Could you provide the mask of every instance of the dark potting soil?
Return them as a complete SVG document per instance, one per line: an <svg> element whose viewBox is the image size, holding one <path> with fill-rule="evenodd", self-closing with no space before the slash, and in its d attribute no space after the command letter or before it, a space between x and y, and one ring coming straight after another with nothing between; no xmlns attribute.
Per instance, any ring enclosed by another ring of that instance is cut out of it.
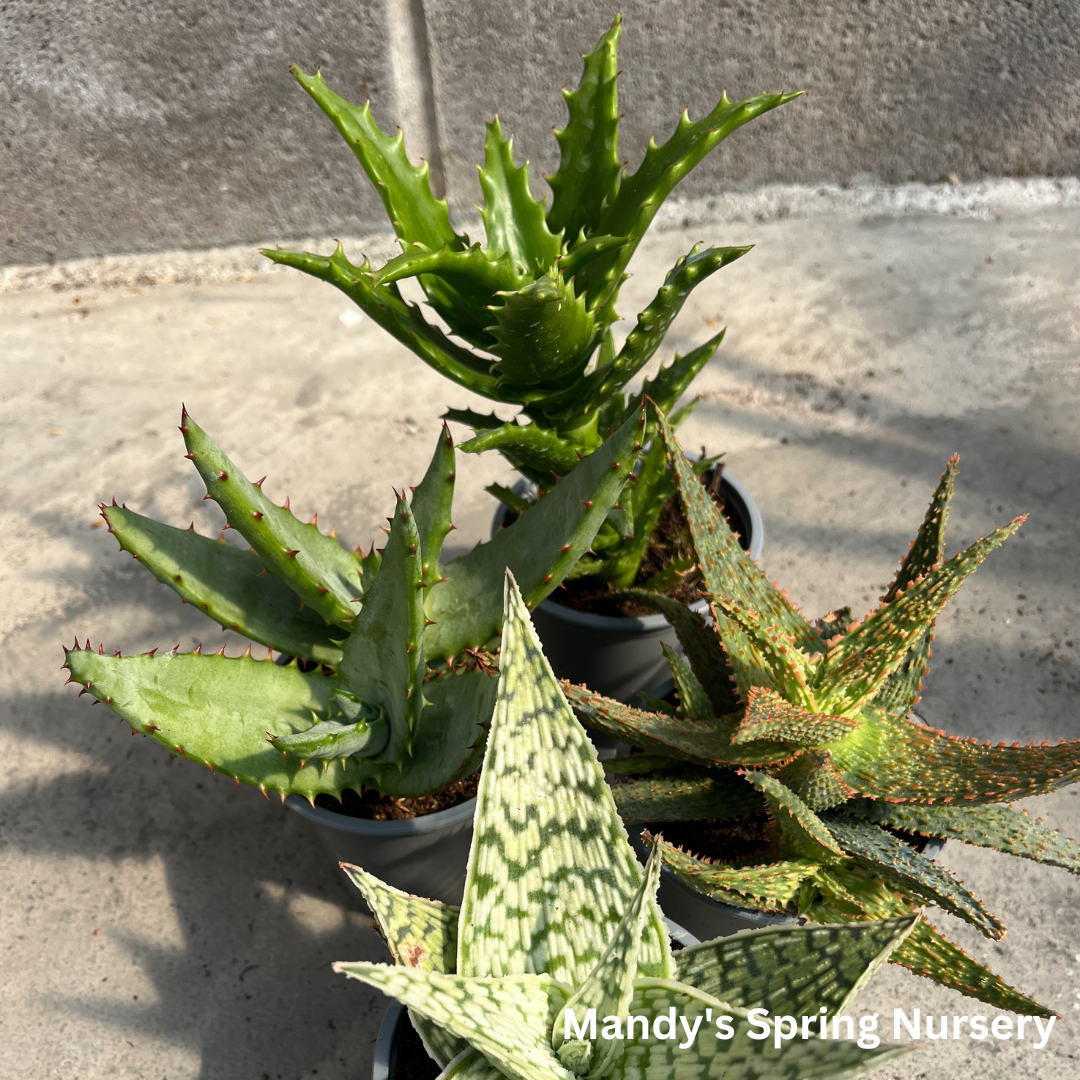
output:
<svg viewBox="0 0 1080 1080"><path fill-rule="evenodd" d="M415 1030L407 1014L403 1014L396 1028L391 1074L392 1080L436 1080L441 1071L439 1066L428 1054L420 1037Z"/></svg>
<svg viewBox="0 0 1080 1080"><path fill-rule="evenodd" d="M675 561L694 557L689 528L677 493L664 505L634 583L638 586ZM618 587L590 576L565 583L552 597L559 605L602 615L634 617L655 614L653 609L631 601L610 599L610 594L618 591ZM720 491L723 464L718 464L701 476L701 480L728 523L737 534L744 550L749 548L749 522L745 522L737 509L729 504ZM696 567L685 575L674 589L666 594L688 605L701 597L701 576Z"/></svg>
<svg viewBox="0 0 1080 1080"><path fill-rule="evenodd" d="M774 837L774 825L766 811L745 816L745 817L720 821L671 821L646 823L645 828L653 835L661 834L665 840L697 856L721 863L741 862L770 852Z"/></svg>
<svg viewBox="0 0 1080 1080"><path fill-rule="evenodd" d="M317 806L345 816L379 821L402 820L424 816L456 806L476 796L480 773L478 771L470 776L431 795L409 798L397 798L382 794L372 789L366 789L362 795L350 789L342 790L340 801L329 794L319 794L315 800Z"/></svg>

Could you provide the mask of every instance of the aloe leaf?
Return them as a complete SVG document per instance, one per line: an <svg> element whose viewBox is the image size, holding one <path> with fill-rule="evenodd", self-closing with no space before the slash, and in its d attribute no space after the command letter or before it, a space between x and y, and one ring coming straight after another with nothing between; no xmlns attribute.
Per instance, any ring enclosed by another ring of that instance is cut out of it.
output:
<svg viewBox="0 0 1080 1080"><path fill-rule="evenodd" d="M310 760L323 760L353 756L373 758L383 751L389 741L390 729L381 712L378 716L344 724L336 720L319 721L306 731L294 733L290 735L273 737L272 742L275 749L285 754L290 754L304 762Z"/></svg>
<svg viewBox="0 0 1080 1080"><path fill-rule="evenodd" d="M553 591L587 550L608 513L616 503L632 467L640 420L630 419L595 452L585 457L525 514L507 528L501 529L491 541L480 545L443 567L446 580L427 591L426 616L435 623L424 634L424 651L429 660L455 655L465 648L482 646L497 632L502 614L498 586L507 567L515 574L528 607L533 607Z"/></svg>
<svg viewBox="0 0 1080 1080"><path fill-rule="evenodd" d="M480 1052L470 1047L465 1043L465 1049L446 1064L436 1080L502 1080L505 1074L490 1064Z"/></svg>
<svg viewBox="0 0 1080 1080"><path fill-rule="evenodd" d="M463 452L479 454L491 450L498 450L510 464L546 488L550 487L554 479L568 474L576 467L579 458L572 445L550 428L542 428L535 424L520 425L512 421L499 427L481 432L462 444L460 448Z"/></svg>
<svg viewBox="0 0 1080 1080"><path fill-rule="evenodd" d="M864 722L858 731L831 747L833 763L846 783L860 795L900 802L936 804L962 803L972 807L1048 793L1080 780L1080 740L1051 745L979 745L977 740L965 740L868 707L858 714Z"/></svg>
<svg viewBox="0 0 1080 1080"><path fill-rule="evenodd" d="M406 966L447 974L454 974L457 945L458 906L420 898L392 887L360 867L343 863L342 868L351 881L359 890L378 923L379 929L396 963Z"/></svg>
<svg viewBox="0 0 1080 1080"><path fill-rule="evenodd" d="M697 243L687 255L680 258L666 276L654 299L639 315L635 327L630 331L622 348L615 358L610 373L601 385L599 393L604 395L614 389L622 387L648 363L664 339L672 323L693 289L718 270L748 252L751 247L706 248L703 252Z"/></svg>
<svg viewBox="0 0 1080 1080"><path fill-rule="evenodd" d="M448 428L444 422L434 455L420 484L414 489L410 505L415 520L422 561L423 580L427 588L437 584L440 575L439 559L445 537L454 526L451 519L456 473L456 458L453 441Z"/></svg>
<svg viewBox="0 0 1080 1080"><path fill-rule="evenodd" d="M996 530L909 586L893 600L878 609L856 628L849 631L830 648L818 673L813 692L823 706L835 711L848 711L872 700L906 655L910 643L928 633L947 602L989 554L1017 530L1027 517L1018 517L1009 524Z"/></svg>
<svg viewBox="0 0 1080 1080"><path fill-rule="evenodd" d="M824 864L843 862L844 851L831 834L827 825L794 793L776 779L761 772L747 771L744 775L763 795L776 825L780 852L783 856L807 858Z"/></svg>
<svg viewBox="0 0 1080 1080"><path fill-rule="evenodd" d="M795 646L812 654L823 649L821 640L798 610L787 600L786 595L769 582L764 574L745 553L717 507L697 478L693 467L683 453L666 418L658 412L657 427L667 449L673 473L690 529L708 592L715 598L728 597L743 609L754 612L780 633L790 638Z"/></svg>
<svg viewBox="0 0 1080 1080"><path fill-rule="evenodd" d="M561 245L560 231L550 232L545 220L544 202L533 198L528 179L528 164L516 167L513 157L513 140L503 138L500 121L497 116L487 127L485 143L485 165L477 168L485 202L481 214L485 226L487 251L494 256L508 254L513 265L531 275L545 273L559 256Z"/></svg>
<svg viewBox="0 0 1080 1080"><path fill-rule="evenodd" d="M589 239L581 239L570 247L566 253L559 258L558 267L563 277L568 280L576 276L584 266L601 255L629 242L629 237L596 236ZM599 362L604 363L614 358L614 353L609 357L602 357Z"/></svg>
<svg viewBox="0 0 1080 1080"><path fill-rule="evenodd" d="M403 135L400 131L393 138L384 134L373 119L369 104L357 107L327 87L319 71L311 77L294 64L289 70L334 124L361 164L382 200L397 235L409 243L421 242L431 249L444 245L464 246L465 238L456 233L450 224L447 201L435 199L431 193L427 161L413 167L406 154Z"/></svg>
<svg viewBox="0 0 1080 1080"><path fill-rule="evenodd" d="M520 593L508 572L505 587L505 608L498 694L477 798L472 845L459 926L458 972L464 975L500 976L545 971L571 985L581 985L595 967L642 882L641 869L634 856L591 742L574 718L544 657ZM667 976L673 968L660 909L652 904L639 960L642 971Z"/></svg>
<svg viewBox="0 0 1080 1080"><path fill-rule="evenodd" d="M533 504L530 500L519 495L509 488L496 482L486 486L484 490L495 497L511 512L517 515L527 512Z"/></svg>
<svg viewBox="0 0 1080 1080"><path fill-rule="evenodd" d="M605 201L610 202L615 198L622 166L618 152L617 47L621 29L621 17L617 15L611 26L601 37L595 49L584 57L583 73L576 90L562 92L569 112L566 128L554 132L560 148L559 170L546 178L553 193L552 205L547 215L548 228L555 232L562 230L569 237L576 237L582 229L595 236Z"/></svg>
<svg viewBox="0 0 1080 1080"><path fill-rule="evenodd" d="M833 763L831 751L825 749L805 748L791 761L772 771L772 775L801 799L813 811L826 810L847 802L855 795L855 791L846 783Z"/></svg>
<svg viewBox="0 0 1080 1080"><path fill-rule="evenodd" d="M490 302L493 294L504 289L517 290L526 281L505 252L496 256L484 251L478 243L460 250L446 245L433 250L421 244L413 244L371 274L371 281L376 287L405 279L430 275L436 276L481 307Z"/></svg>
<svg viewBox="0 0 1080 1080"><path fill-rule="evenodd" d="M332 257L326 257L283 249L261 249L263 254L277 264L292 266L333 285L343 292L375 322L435 370L456 383L478 394L497 401L511 400L498 390L496 377L490 373L491 359L477 355L451 341L439 328L427 322L417 306L404 300L395 285L375 286L371 279L370 268L357 267L348 262L340 245ZM490 318L479 319L473 336L465 338L483 347L488 339L481 331ZM453 327L460 334L463 328Z"/></svg>
<svg viewBox="0 0 1080 1080"><path fill-rule="evenodd" d="M731 764L779 764L792 758L792 750L781 744L758 743L732 747L730 739L739 719L738 715L718 718L712 721L695 721L646 712L607 698L585 688L564 682L563 691L576 713L586 725L643 750L700 765Z"/></svg>
<svg viewBox="0 0 1080 1080"><path fill-rule="evenodd" d="M564 1006L567 991L547 974L521 974L499 978L483 978L441 974L417 968L374 964L366 962L336 962L333 970L370 985L407 1005L413 1011L468 1042L512 1080L575 1080L553 1054L549 1039L553 1015Z"/></svg>
<svg viewBox="0 0 1080 1080"><path fill-rule="evenodd" d="M683 770L675 774L666 774L658 778L645 777L614 783L611 790L620 815L625 822L639 821L726 820L761 811L765 807L761 795L749 784L729 770ZM610 760L605 762L605 771L609 771Z"/></svg>
<svg viewBox="0 0 1080 1080"><path fill-rule="evenodd" d="M689 665L677 652L665 643L662 643L662 652L669 665L678 694L683 715L690 720L697 721L711 720L714 716L711 703L706 692Z"/></svg>
<svg viewBox="0 0 1080 1080"><path fill-rule="evenodd" d="M603 209L596 231L614 235L643 236L663 202L682 178L728 135L752 119L797 97L799 93L759 94L732 105L724 94L716 107L698 122L692 122L685 110L671 138L660 146L651 139L644 158L636 173L623 177L617 194ZM593 291L600 289L610 292L616 287L636 248L636 241L606 258L598 259L588 268L586 285Z"/></svg>
<svg viewBox="0 0 1080 1080"><path fill-rule="evenodd" d="M706 342L682 356L677 353L671 363L661 368L654 378L645 380L641 394L653 401L659 410L669 416L669 422L674 430L684 417L677 418L672 412L680 398L689 388L693 381L716 352L727 331L723 329Z"/></svg>
<svg viewBox="0 0 1080 1080"><path fill-rule="evenodd" d="M198 534L192 529L178 529L115 505L102 507L102 514L123 550L131 552L160 581L169 586L187 602L223 625L278 651L335 666L341 661L340 630L327 627L323 618L310 608L299 611L299 598L285 582L266 573L259 555Z"/></svg>
<svg viewBox="0 0 1080 1080"><path fill-rule="evenodd" d="M367 596L365 605L346 644L341 671L350 689L366 703L381 706L390 725L390 741L383 754L388 761L401 761L412 753L415 730L424 705L423 682L425 672L423 642L425 616L423 561L416 518L407 503L399 496L379 574Z"/></svg>
<svg viewBox="0 0 1080 1080"><path fill-rule="evenodd" d="M874 1050L861 1049L856 1043L795 1037L777 1049L774 1043L751 1040L743 1010L686 984L651 979L638 981L630 1008L631 1015L644 1017L649 1025L645 1039L641 1039L641 1024L636 1025L610 1074L611 1080L671 1080L686 1077L719 1080L749 1077L758 1080L853 1080L872 1068L910 1052L912 1046L881 1046ZM698 1023L702 1026L691 1046L683 1048L682 1019L677 1039L659 1040L652 1037L652 1022L658 1017L670 1015L671 1009L691 1027ZM733 1039L718 1039L711 1023L726 1013L735 1030Z"/></svg>
<svg viewBox="0 0 1080 1080"><path fill-rule="evenodd" d="M775 691L755 686L750 691L746 713L732 739L733 743L743 743L763 739L775 742L785 742L804 747L814 747L846 737L858 728L861 722L857 719L809 712L787 702Z"/></svg>
<svg viewBox="0 0 1080 1080"><path fill-rule="evenodd" d="M912 847L875 824L854 819L842 814L829 814L823 820L835 840L854 861L870 874L885 879L904 892L936 905L970 923L995 940L1003 939L1005 926L984 908L981 902L955 878L944 869L915 851Z"/></svg>
<svg viewBox="0 0 1080 1080"><path fill-rule="evenodd" d="M328 622L347 628L354 622L362 596L361 566L357 557L343 549L334 538L321 533L314 522L305 524L297 520L286 506L280 508L263 494L260 486L250 482L217 445L194 421L185 409L182 414L181 429L188 451L206 486L208 494L223 510L229 525L247 539L267 570L286 583L302 603L318 612Z"/></svg>
<svg viewBox="0 0 1080 1080"><path fill-rule="evenodd" d="M890 919L830 926L778 926L749 930L681 950L676 955L677 979L741 1009L767 1008L772 1015L813 1015L824 1005L828 1015L840 1015L891 954L906 940L920 919L916 913Z"/></svg>
<svg viewBox="0 0 1080 1080"><path fill-rule="evenodd" d="M662 863L656 848L649 857L641 886L628 907L603 955L589 976L571 995L564 1009L576 1017L579 1012L583 1015L592 1007L601 1018L613 1016L624 1022L634 994L634 982L638 972L638 957L641 943L654 910ZM582 1040L565 1040L566 1027L561 1012L553 1024L551 1036L552 1046L560 1060L567 1064L576 1060L582 1064L573 1070L591 1080L604 1076L622 1047L622 1039L605 1037L602 1033L590 1044L582 1046ZM566 1047L566 1041L580 1045Z"/></svg>
<svg viewBox="0 0 1080 1080"><path fill-rule="evenodd" d="M711 897L741 908L786 911L798 895L801 886L806 881L814 879L820 869L820 862L804 858L782 859L755 865L725 865L694 856L664 840L658 840L665 864L683 881L697 891Z"/></svg>
<svg viewBox="0 0 1080 1080"><path fill-rule="evenodd" d="M927 806L916 804L901 804L872 800L858 800L845 807L845 813L910 832L956 840L1062 868L1080 874L1080 844L1043 824L1041 820L1028 817L1026 812L995 804L975 807Z"/></svg>
<svg viewBox="0 0 1080 1080"><path fill-rule="evenodd" d="M628 589L618 595L650 607L664 615L675 630L680 644L695 674L707 693L716 716L728 715L740 707L734 690L727 655L719 638L713 629L709 627L703 616L673 598L641 589Z"/></svg>

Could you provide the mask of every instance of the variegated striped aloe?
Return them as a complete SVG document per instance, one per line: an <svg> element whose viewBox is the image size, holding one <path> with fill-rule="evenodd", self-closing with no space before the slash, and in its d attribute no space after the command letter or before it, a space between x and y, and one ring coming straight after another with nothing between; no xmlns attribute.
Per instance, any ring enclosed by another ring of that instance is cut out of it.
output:
<svg viewBox="0 0 1080 1080"><path fill-rule="evenodd" d="M857 1076L907 1048L861 1049L853 1043L797 1039L780 1045L748 1039L747 1011L757 1008L792 1017L839 1013L918 922L918 915L844 926L784 928L710 942L672 954L656 896L662 848L656 847L643 874L636 861L592 745L575 719L541 651L520 594L508 573L498 694L484 761L464 901L459 909L398 892L357 867L345 867L374 913L397 966L360 962L339 962L334 968L405 1003L444 1080L595 1080L668 1080L675 1076L744 1080L808 1080ZM653 1020L676 1010L696 1038L658 1039ZM733 1038L719 1038L712 1025L723 1016L733 1025ZM586 1027L590 1008L599 1020L595 1032ZM624 1033L630 1015L647 1022L643 1038L640 1020Z"/></svg>
<svg viewBox="0 0 1080 1080"><path fill-rule="evenodd" d="M635 415L546 495L522 522L444 566L439 560L450 522L456 470L454 443L444 426L430 466L409 502L399 495L384 550L352 553L318 529L316 516L306 525L262 494L262 481L252 483L184 410L181 427L189 455L228 524L250 543L248 551L137 514L121 505L102 506L103 516L122 547L206 616L257 642L308 662L283 666L242 656L165 653L123 657L76 646L65 654L71 677L140 732L151 736L178 754L266 791L315 797L368 786L396 797L429 794L473 772L479 764L496 687L482 650L496 638L502 614L501 581L507 565L518 573L530 605L553 590L589 545L623 488L645 415Z"/></svg>
<svg viewBox="0 0 1080 1080"><path fill-rule="evenodd" d="M999 940L1005 928L958 880L897 837L895 831L958 840L1080 872L1080 846L1008 807L1008 801L1055 790L1080 779L1080 742L992 747L927 728L909 718L926 671L935 621L946 603L988 554L1021 526L1020 517L946 561L945 533L957 459L947 465L919 532L878 609L856 623L847 608L811 623L742 551L727 524L701 489L670 428L660 421L716 627L671 598L633 589L625 594L664 613L676 629L686 656L668 655L681 702L677 708L652 700L652 712L631 709L579 687L567 686L568 697L584 721L645 751L609 763L611 770L632 777L614 789L623 816L636 821L725 820L768 811L774 833L769 851L724 865L664 844L670 868L692 887L735 906L794 911L819 922L893 916L931 902ZM1051 1012L1008 986L924 922L893 955L893 962L994 1005L1037 1016Z"/></svg>
<svg viewBox="0 0 1080 1080"><path fill-rule="evenodd" d="M389 137L377 127L368 104L357 108L328 88L318 72L311 77L295 66L292 73L339 130L378 192L404 250L380 268L351 264L340 247L329 257L280 249L265 249L266 256L331 283L347 294L370 318L447 378L493 401L520 408L511 421L469 410L451 410L447 415L474 428L475 437L461 446L468 452L495 450L545 491L637 409L625 389L653 357L693 287L750 248L697 246L676 263L618 351L610 327L619 319L615 307L629 260L660 207L679 181L728 135L752 119L796 97L796 93L762 94L732 104L724 94L714 109L696 123L684 112L668 142L650 142L638 170L627 177L618 147L617 48L622 23L618 17L584 61L582 81L574 92L563 91L570 117L565 128L555 133L562 153L558 170L547 179L553 193L550 206L532 196L526 166L515 165L511 139L505 139L497 117L487 128L484 166L479 170L486 241L473 243L452 225L446 201L432 196L426 162L414 167L406 155L403 136ZM626 585L633 581L663 505L672 493L659 450L643 463L642 481L596 536L593 556L575 568ZM672 408L719 346L722 333L660 370L645 389L665 410ZM432 309L450 328L454 341L402 297L397 282L415 277ZM523 509L520 499L498 484L489 489L516 511Z"/></svg>

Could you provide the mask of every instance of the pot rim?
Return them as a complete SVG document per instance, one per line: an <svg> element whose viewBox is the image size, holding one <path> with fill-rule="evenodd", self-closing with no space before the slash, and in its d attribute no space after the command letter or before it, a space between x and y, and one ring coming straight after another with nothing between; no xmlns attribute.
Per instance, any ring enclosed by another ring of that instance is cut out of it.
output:
<svg viewBox="0 0 1080 1080"><path fill-rule="evenodd" d="M284 804L298 814L317 825L354 835L389 837L393 838L425 833L456 825L472 817L475 811L476 797L472 798L452 807L410 819L382 821L352 817L309 804L303 796L289 795Z"/></svg>
<svg viewBox="0 0 1080 1080"><path fill-rule="evenodd" d="M643 616L620 616L600 615L567 607L549 597L536 606L548 616L563 622L600 631L604 630L637 633L662 631L669 625L667 619L660 613ZM760 557L764 541L765 532L760 510L746 486L725 468L721 476L721 486L728 485L742 503L749 519L750 531L750 547L746 554L755 561ZM708 601L703 598L689 605L692 610L705 615L708 610Z"/></svg>

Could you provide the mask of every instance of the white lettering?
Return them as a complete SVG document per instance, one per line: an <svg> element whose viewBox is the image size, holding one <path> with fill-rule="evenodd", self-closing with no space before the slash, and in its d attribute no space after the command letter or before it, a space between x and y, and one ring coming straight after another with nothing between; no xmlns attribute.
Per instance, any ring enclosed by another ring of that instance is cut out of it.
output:
<svg viewBox="0 0 1080 1080"><path fill-rule="evenodd" d="M623 1037L621 1022L617 1016L605 1016L602 1022L603 1026L601 1032L601 1038L608 1040L621 1040Z"/></svg>
<svg viewBox="0 0 1080 1080"><path fill-rule="evenodd" d="M679 1018L686 1035L686 1041L679 1044L679 1049L687 1049L693 1045L698 1030L702 1022L702 1017L699 1015L695 1018L692 1029L684 1015Z"/></svg>
<svg viewBox="0 0 1080 1080"><path fill-rule="evenodd" d="M833 1017L832 1028L832 1039L836 1040L841 1038L845 1038L851 1040L855 1039L854 1028L854 1022L852 1018L847 1016L839 1016ZM840 1027L841 1023L846 1023L847 1027L847 1034L843 1036L839 1034Z"/></svg>
<svg viewBox="0 0 1080 1080"><path fill-rule="evenodd" d="M635 1025L640 1022L641 1030L640 1038L646 1040L649 1038L649 1024L648 1017L643 1015L628 1015L627 1020L627 1030L626 1039L629 1041L635 1039L634 1030Z"/></svg>
<svg viewBox="0 0 1080 1080"><path fill-rule="evenodd" d="M874 1049L880 1044L880 1038L876 1035L878 1014L876 1013L871 1016L861 1016L859 1022L860 1034L856 1044L863 1049Z"/></svg>
<svg viewBox="0 0 1080 1080"><path fill-rule="evenodd" d="M1043 1023L1043 1018L1035 1016L1034 1021L1041 1037L1041 1041L1034 1045L1034 1049L1039 1050L1044 1048L1049 1038L1057 1016L1051 1016L1046 1021L1045 1030Z"/></svg>
<svg viewBox="0 0 1080 1080"><path fill-rule="evenodd" d="M747 1036L752 1039L761 1040L768 1038L770 1031L770 1026L767 1020L761 1019L768 1016L768 1010L764 1008L756 1008L748 1012L747 1018L750 1025L754 1030L748 1031Z"/></svg>
<svg viewBox="0 0 1080 1080"><path fill-rule="evenodd" d="M774 1024L774 1048L779 1049L783 1041L792 1039L798 1033L798 1025L795 1017L786 1015L775 1017ZM790 1026L790 1031L785 1030L788 1023Z"/></svg>
<svg viewBox="0 0 1080 1080"><path fill-rule="evenodd" d="M802 1016L802 1038L805 1040L810 1038L809 1027L815 1018L812 1016Z"/></svg>
<svg viewBox="0 0 1080 1080"><path fill-rule="evenodd" d="M926 1018L926 1035L928 1039L942 1039L947 1040L948 1036L948 1020L947 1016L940 1016L941 1023L939 1032L935 1033L933 1029L933 1017L928 1015Z"/></svg>
<svg viewBox="0 0 1080 1080"><path fill-rule="evenodd" d="M718 1039L729 1040L733 1038L735 1033L731 1023L733 1017L729 1015L722 1015L716 1019L717 1032L715 1037Z"/></svg>
<svg viewBox="0 0 1080 1080"><path fill-rule="evenodd" d="M910 1037L914 1039L921 1039L921 1028L920 1009L916 1008L913 1011L913 1022L909 1021L905 1012L899 1008L894 1008L894 1040L899 1040L901 1036L901 1023L905 1027Z"/></svg>
<svg viewBox="0 0 1080 1080"><path fill-rule="evenodd" d="M1012 1026L1012 1018L1000 1015L994 1018L991 1027L992 1033L995 1038L1001 1040L1007 1040L1011 1038Z"/></svg>
<svg viewBox="0 0 1080 1080"><path fill-rule="evenodd" d="M676 1027L676 1010L673 1005L667 1013L656 1016L653 1021L652 1030L655 1038L665 1040L673 1040L677 1038ZM661 1033L660 1027L662 1024L666 1025L666 1033Z"/></svg>
<svg viewBox="0 0 1080 1080"><path fill-rule="evenodd" d="M981 1015L977 1015L970 1018L970 1027L969 1038L979 1040L988 1038L987 1017Z"/></svg>
<svg viewBox="0 0 1080 1080"><path fill-rule="evenodd" d="M596 1008L590 1008L585 1012L582 1026L578 1026L574 1010L570 1009L564 1010L564 1041L572 1038L596 1040Z"/></svg>
<svg viewBox="0 0 1080 1080"><path fill-rule="evenodd" d="M967 1016L953 1016L953 1039L959 1039L961 1036L959 1031L960 1025L968 1020Z"/></svg>

